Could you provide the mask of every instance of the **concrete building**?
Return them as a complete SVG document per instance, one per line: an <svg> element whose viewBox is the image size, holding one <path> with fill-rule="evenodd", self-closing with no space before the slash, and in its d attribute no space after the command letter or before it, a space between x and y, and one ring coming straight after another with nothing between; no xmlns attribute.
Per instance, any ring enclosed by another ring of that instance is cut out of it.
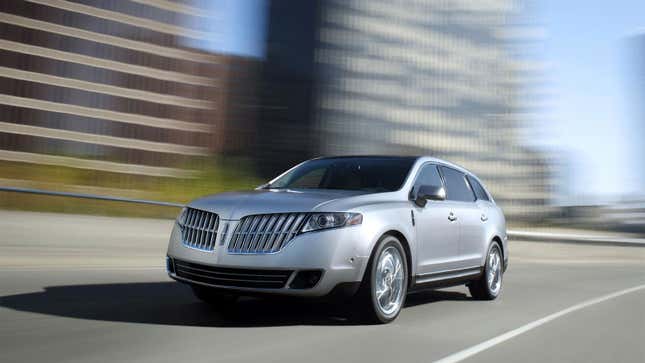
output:
<svg viewBox="0 0 645 363"><path fill-rule="evenodd" d="M210 42L214 36L211 24L217 18L206 5L188 2L152 1L33 1L0 1L0 108L3 118L0 122L0 162L12 162L56 165L144 176L185 177L191 173L184 167L196 158L227 150L225 117L235 121L243 117L235 97L250 98L247 85L254 87L258 61L203 51L199 44Z"/></svg>
<svg viewBox="0 0 645 363"><path fill-rule="evenodd" d="M255 157L263 159L262 168L268 174L308 157L335 154L428 154L450 160L470 169L481 176L510 216L516 219L537 219L547 215L551 188L547 162L540 154L525 147L521 135L527 121L523 116L531 107L522 96L531 80L536 78L535 67L521 60L513 19L519 18L522 10L519 2L502 0L481 4L477 2L360 0L330 0L326 1L290 3L274 0L270 6L267 50L259 125L263 138L257 146Z"/></svg>

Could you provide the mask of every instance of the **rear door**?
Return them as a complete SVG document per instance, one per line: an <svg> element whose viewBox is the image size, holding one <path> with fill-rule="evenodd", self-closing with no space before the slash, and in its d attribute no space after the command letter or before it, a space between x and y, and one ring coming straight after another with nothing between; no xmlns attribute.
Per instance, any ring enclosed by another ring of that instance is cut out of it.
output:
<svg viewBox="0 0 645 363"><path fill-rule="evenodd" d="M460 228L460 235L457 262L458 268L468 269L469 268L479 267L481 259L481 254L480 249L483 242L484 228L481 220L482 210L476 202L476 197L464 173L458 170L445 166L441 166L440 169L446 184L447 200L453 203L453 213L459 222Z"/></svg>
<svg viewBox="0 0 645 363"><path fill-rule="evenodd" d="M469 259L480 261L487 252L488 244L486 230L492 226L489 226L489 217L494 217L496 212L493 210L494 206L488 194L478 180L471 175L467 175L467 179L476 197L476 203L480 209L479 221L481 229L479 238L473 238L459 242L462 253L467 256L473 256Z"/></svg>

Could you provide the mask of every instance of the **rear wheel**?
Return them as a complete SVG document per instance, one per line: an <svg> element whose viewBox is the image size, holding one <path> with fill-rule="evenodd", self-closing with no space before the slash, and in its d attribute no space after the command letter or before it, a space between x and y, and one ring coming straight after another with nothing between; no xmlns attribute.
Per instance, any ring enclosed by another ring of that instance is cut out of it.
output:
<svg viewBox="0 0 645 363"><path fill-rule="evenodd" d="M374 323L389 323L397 317L404 304L407 292L408 278L408 268L404 250L400 242L396 237L388 235L381 238L369 262L357 299L358 305L356 309L363 321Z"/></svg>
<svg viewBox="0 0 645 363"><path fill-rule="evenodd" d="M473 298L481 300L493 300L497 298L501 292L503 276L503 262L501 250L498 242L494 241L489 248L487 255L483 273L479 280L474 281L467 285Z"/></svg>
<svg viewBox="0 0 645 363"><path fill-rule="evenodd" d="M235 294L224 292L211 288L203 286L195 285L191 285L192 289L195 296L200 300L218 309L229 309L235 306L239 296Z"/></svg>

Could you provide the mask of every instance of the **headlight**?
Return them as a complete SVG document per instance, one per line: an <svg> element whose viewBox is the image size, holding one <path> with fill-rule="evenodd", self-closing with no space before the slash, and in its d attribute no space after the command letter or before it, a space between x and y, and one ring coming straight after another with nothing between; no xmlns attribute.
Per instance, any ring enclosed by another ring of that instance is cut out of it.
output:
<svg viewBox="0 0 645 363"><path fill-rule="evenodd" d="M181 226L185 225L185 221L187 214L187 208L185 207L183 207L178 216L176 220L179 225Z"/></svg>
<svg viewBox="0 0 645 363"><path fill-rule="evenodd" d="M310 215L301 232L307 232L325 229L342 227L361 224L363 218L361 214L357 213L315 213Z"/></svg>

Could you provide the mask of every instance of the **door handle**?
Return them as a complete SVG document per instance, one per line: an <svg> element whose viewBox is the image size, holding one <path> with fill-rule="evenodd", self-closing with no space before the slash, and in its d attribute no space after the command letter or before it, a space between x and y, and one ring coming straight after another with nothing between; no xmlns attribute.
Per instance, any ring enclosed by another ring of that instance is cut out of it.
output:
<svg viewBox="0 0 645 363"><path fill-rule="evenodd" d="M458 219L457 218L454 214L453 212L450 212L448 216L448 218L450 221L454 221Z"/></svg>
<svg viewBox="0 0 645 363"><path fill-rule="evenodd" d="M481 215L481 220L482 222L486 222L488 219L488 217L484 214Z"/></svg>

